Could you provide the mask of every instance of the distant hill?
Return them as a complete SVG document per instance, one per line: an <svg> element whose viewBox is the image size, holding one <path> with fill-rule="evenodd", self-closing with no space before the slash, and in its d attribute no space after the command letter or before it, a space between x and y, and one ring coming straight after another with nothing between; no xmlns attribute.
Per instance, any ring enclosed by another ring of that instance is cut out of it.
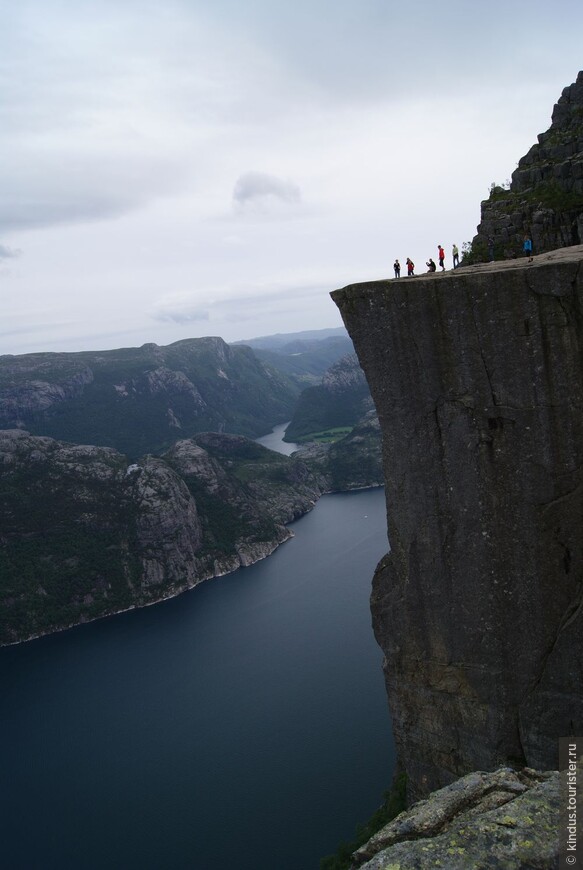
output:
<svg viewBox="0 0 583 870"><path fill-rule="evenodd" d="M150 343L141 347L95 352L65 353L42 353L0 357L0 429L22 428L36 434L74 442L112 447L133 458L147 452L158 453L177 440L205 430L233 432L254 437L265 434L276 424L290 418L299 389L287 376L261 361L248 346L228 346L220 337L181 340L164 348Z"/></svg>
<svg viewBox="0 0 583 870"><path fill-rule="evenodd" d="M257 356L289 377L303 389L307 386L318 384L326 370L341 357L353 352L353 345L344 328L317 330L271 336L255 339L245 343L252 348Z"/></svg>
<svg viewBox="0 0 583 870"><path fill-rule="evenodd" d="M233 342L232 344L237 345L243 344L251 347L255 349L270 350L279 350L285 346L297 341L304 342L312 342L325 340L329 338L348 337L348 333L344 327L339 327L316 330L305 330L300 332L290 333L282 333Z"/></svg>

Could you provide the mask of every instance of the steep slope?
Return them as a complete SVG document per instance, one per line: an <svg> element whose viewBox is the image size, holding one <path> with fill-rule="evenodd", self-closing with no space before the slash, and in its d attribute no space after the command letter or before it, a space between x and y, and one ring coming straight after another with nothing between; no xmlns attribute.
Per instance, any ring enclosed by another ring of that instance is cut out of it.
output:
<svg viewBox="0 0 583 870"><path fill-rule="evenodd" d="M25 428L32 433L80 443L89 443L113 447L135 458L145 452L158 452L177 440L205 430L232 431L251 436L265 434L274 424L289 419L298 390L284 375L265 365L246 347L230 347L221 339L212 337L180 341L166 347L148 344L141 347L99 352L67 353L46 353L0 357L0 428Z"/></svg>
<svg viewBox="0 0 583 870"><path fill-rule="evenodd" d="M486 265L407 280L354 285L333 293L366 374L381 423L391 552L380 563L375 574L372 605L375 634L385 654L385 671L396 741L408 777L410 798L416 798L474 769L491 770L501 764L518 763L544 770L558 765L558 738L583 729L583 481L583 245L522 261Z"/></svg>
<svg viewBox="0 0 583 870"><path fill-rule="evenodd" d="M163 458L148 456L130 465L126 457L111 448L68 444L18 430L0 431L0 644L11 643L173 596L209 577L223 574L264 557L292 535L284 525L311 508L323 490L319 479L300 461L276 454L240 436L208 434L177 442Z"/></svg>

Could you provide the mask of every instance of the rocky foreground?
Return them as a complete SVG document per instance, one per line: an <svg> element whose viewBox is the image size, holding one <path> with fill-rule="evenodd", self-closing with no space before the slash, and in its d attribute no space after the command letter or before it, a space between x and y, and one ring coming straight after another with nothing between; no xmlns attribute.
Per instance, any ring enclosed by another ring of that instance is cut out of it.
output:
<svg viewBox="0 0 583 870"><path fill-rule="evenodd" d="M436 792L401 814L381 830L353 855L353 870L436 870L551 870L559 865L559 771L539 772L527 768L517 771L505 767L490 773L475 772Z"/></svg>

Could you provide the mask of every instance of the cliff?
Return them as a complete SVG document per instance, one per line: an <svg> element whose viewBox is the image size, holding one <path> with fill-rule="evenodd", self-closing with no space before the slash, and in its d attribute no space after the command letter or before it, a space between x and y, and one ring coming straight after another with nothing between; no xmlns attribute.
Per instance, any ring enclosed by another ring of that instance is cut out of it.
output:
<svg viewBox="0 0 583 870"><path fill-rule="evenodd" d="M564 90L553 110L551 128L538 136L538 141L520 160L508 188L493 184L489 199L481 203L481 221L471 245L471 255L463 261L475 262L488 260L488 238L493 240L496 260L521 255L524 235L531 235L535 254L583 242L583 71L578 74L576 81Z"/></svg>
<svg viewBox="0 0 583 870"><path fill-rule="evenodd" d="M522 261L487 264L424 277L351 285L332 294L351 336L371 390L382 428L390 552L376 568L371 606L376 637L385 654L384 667L399 758L408 775L409 799L418 798L473 770L493 770L500 765L517 764L545 770L558 767L558 738L580 730L583 724L582 674L583 648L583 486L583 245Z"/></svg>
<svg viewBox="0 0 583 870"><path fill-rule="evenodd" d="M70 444L16 430L0 431L0 645L12 643L171 597L210 577L228 573L267 556L292 534L284 525L309 510L323 490L323 481L302 462L273 452L241 436L207 433L177 442L163 457L145 456L135 463L111 448Z"/></svg>

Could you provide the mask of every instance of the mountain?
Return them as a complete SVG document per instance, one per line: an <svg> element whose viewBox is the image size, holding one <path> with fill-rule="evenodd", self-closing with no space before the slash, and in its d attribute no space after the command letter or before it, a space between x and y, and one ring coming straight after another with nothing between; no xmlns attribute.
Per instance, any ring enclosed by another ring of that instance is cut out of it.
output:
<svg viewBox="0 0 583 870"><path fill-rule="evenodd" d="M534 253L541 253L565 246L583 244L583 71L580 71L575 82L565 89L553 110L551 128L538 136L538 141L520 161L512 176L509 188L493 184L489 198L481 203L481 222L469 250L464 255L463 263L468 264L490 260L488 240L492 238L495 260L522 256L524 235L529 235L532 240Z"/></svg>
<svg viewBox="0 0 583 870"><path fill-rule="evenodd" d="M286 430L285 441L298 442L313 440L319 435L326 435L330 430L351 429L372 407L372 401L366 380L355 353L340 358L325 372L320 385L306 388L300 395L292 418Z"/></svg>
<svg viewBox="0 0 583 870"><path fill-rule="evenodd" d="M289 419L299 390L285 375L259 360L249 347L230 347L221 338L209 337L179 341L163 348L151 343L141 347L98 352L64 353L42 353L0 357L0 428L24 428L32 433L79 443L88 443L112 447L134 458L145 452L159 452L175 441L205 430L235 432L253 437L267 433L275 424Z"/></svg>
<svg viewBox="0 0 583 870"><path fill-rule="evenodd" d="M243 436L209 433L178 441L162 457L146 456L133 463L113 448L70 444L18 430L0 431L0 607L2 614L0 645L19 641L173 596L208 578L226 573L265 557L292 535L285 525L312 508L325 487L325 480L300 460L272 452Z"/></svg>
<svg viewBox="0 0 583 870"><path fill-rule="evenodd" d="M327 340L331 338L348 338L347 332L345 328L341 327L321 329L319 330L305 330L300 332L290 333L282 333L233 342L234 345L247 345L254 349L269 350L280 350L287 345L297 342L312 344Z"/></svg>

